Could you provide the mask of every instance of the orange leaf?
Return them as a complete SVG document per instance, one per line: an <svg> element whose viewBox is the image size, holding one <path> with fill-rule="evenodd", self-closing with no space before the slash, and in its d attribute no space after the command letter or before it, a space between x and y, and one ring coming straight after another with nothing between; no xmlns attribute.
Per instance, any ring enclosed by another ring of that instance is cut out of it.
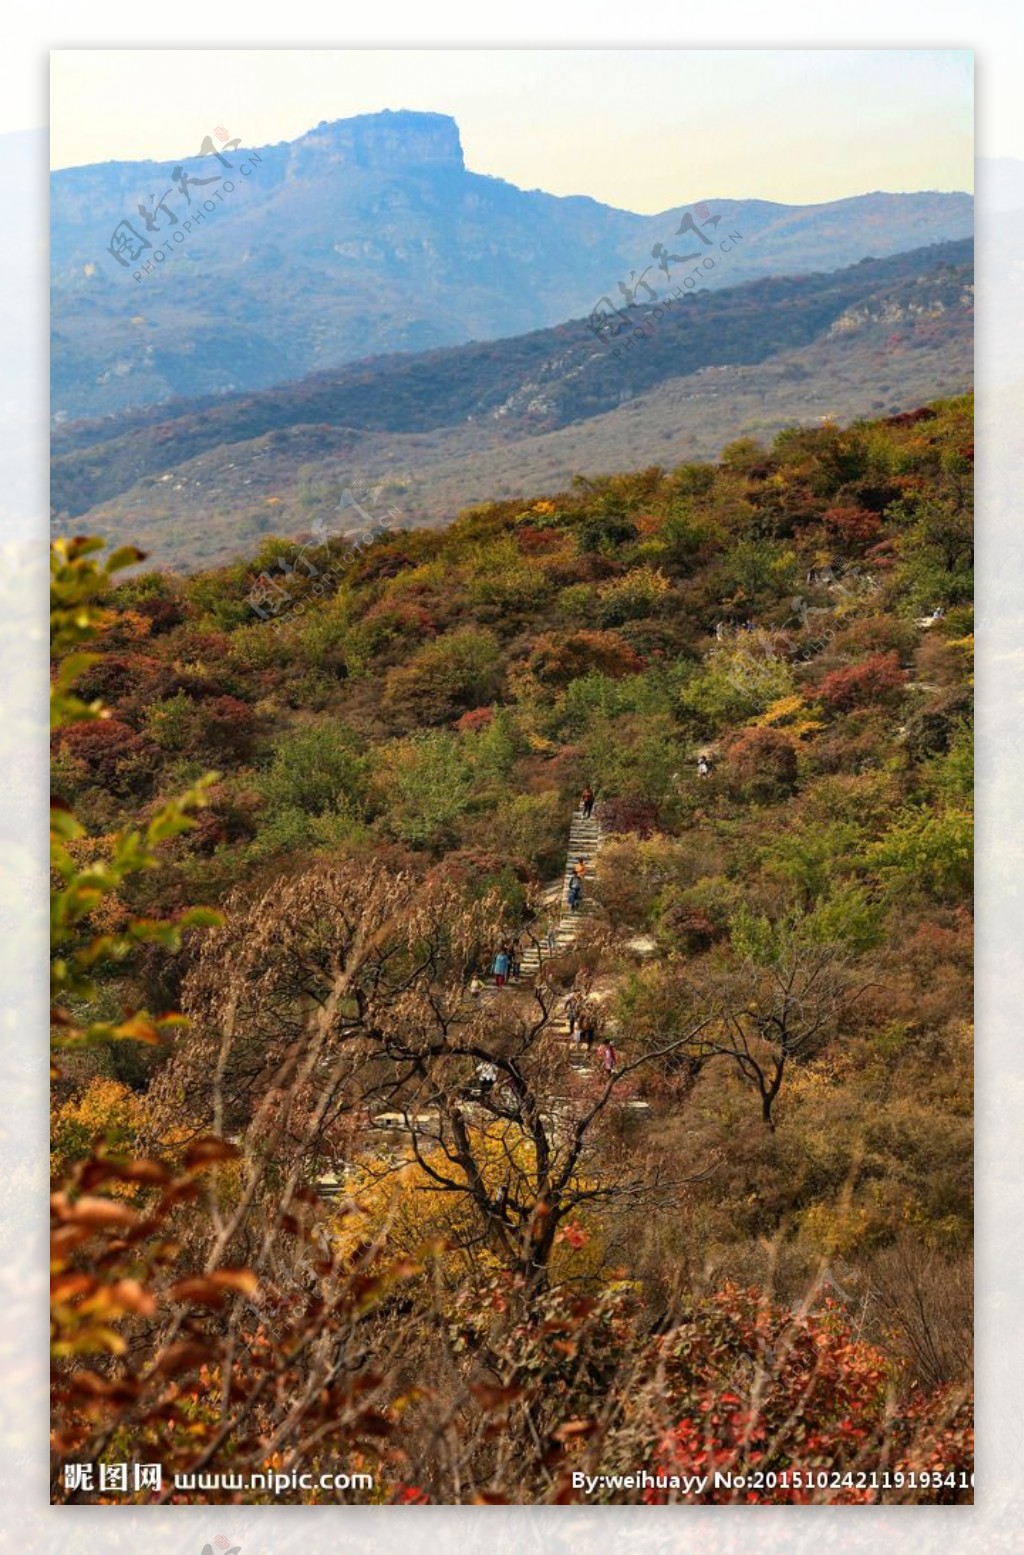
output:
<svg viewBox="0 0 1024 1555"><path fill-rule="evenodd" d="M54 1194L51 1199L55 1211L72 1224L100 1227L109 1225L129 1227L137 1224L139 1217L125 1206L103 1197L84 1195L71 1204L67 1203L65 1194Z"/></svg>
<svg viewBox="0 0 1024 1555"><path fill-rule="evenodd" d="M185 1153L184 1162L187 1170L193 1170L209 1164L238 1158L240 1152L236 1146L225 1140L213 1136L209 1136L194 1141Z"/></svg>

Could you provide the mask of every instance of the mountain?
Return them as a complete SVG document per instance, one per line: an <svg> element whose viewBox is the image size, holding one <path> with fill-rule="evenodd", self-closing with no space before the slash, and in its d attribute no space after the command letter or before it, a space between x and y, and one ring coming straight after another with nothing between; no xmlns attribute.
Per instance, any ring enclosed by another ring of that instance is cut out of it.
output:
<svg viewBox="0 0 1024 1555"><path fill-rule="evenodd" d="M767 440L783 426L898 412L972 386L973 267L970 243L954 243L855 265L830 274L760 281L687 299L656 320L654 309L633 309L628 322L643 338L623 333L601 342L585 320L499 342L372 360L260 393L177 402L172 417L156 406L58 429L53 438L52 495L59 529L82 524L114 538L135 538L160 562L190 567L236 555L266 533L299 533L347 487L371 484L414 525L434 523L475 502L568 485L572 476L713 457L725 442L742 435Z"/></svg>
<svg viewBox="0 0 1024 1555"><path fill-rule="evenodd" d="M971 234L974 201L961 193L872 194L800 208L758 200L715 200L650 216L614 209L587 197L557 197L466 170L456 121L445 115L391 111L320 125L297 140L248 151L227 141L218 155L189 148L178 162L112 162L51 174L52 403L57 422L193 395L256 389L370 356L520 335L589 313L603 297L621 304L623 287L664 297L681 273L669 256L719 255L701 279L709 290L751 278L827 270ZM149 247L124 263L109 250L126 222ZM727 256L711 245L725 232L738 234Z"/></svg>

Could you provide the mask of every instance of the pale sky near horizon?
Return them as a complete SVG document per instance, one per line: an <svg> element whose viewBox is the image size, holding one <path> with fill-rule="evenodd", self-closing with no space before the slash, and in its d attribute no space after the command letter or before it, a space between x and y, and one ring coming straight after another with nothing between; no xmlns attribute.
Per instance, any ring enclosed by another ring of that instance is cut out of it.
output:
<svg viewBox="0 0 1024 1555"><path fill-rule="evenodd" d="M585 194L611 205L650 214L700 198L759 198L801 205L874 191L973 190L973 57L970 51L932 49L822 50L56 50L51 53L51 168L116 160L165 160L196 153L204 135L223 125L247 147L293 140L321 122L392 108L448 113L458 121L467 168L560 195Z"/></svg>

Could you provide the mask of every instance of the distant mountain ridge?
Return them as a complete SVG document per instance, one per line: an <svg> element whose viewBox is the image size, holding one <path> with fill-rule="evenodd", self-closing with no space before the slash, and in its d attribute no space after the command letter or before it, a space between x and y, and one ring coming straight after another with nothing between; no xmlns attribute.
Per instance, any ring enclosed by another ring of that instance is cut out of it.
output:
<svg viewBox="0 0 1024 1555"><path fill-rule="evenodd" d="M57 429L53 439L52 492L58 530L88 513L87 525L112 537L138 540L160 561L190 566L235 554L256 536L297 532L344 487L371 482L414 524L435 522L474 502L527 490L561 489L573 476L716 456L723 444L740 435L768 439L784 426L903 410L971 387L973 341L973 263L970 243L953 243L855 265L830 274L756 281L688 300L656 322L653 308L631 310L635 328L658 327L616 358L616 338L602 344L584 320L500 342L378 358L257 393L195 400L125 412L122 416Z"/></svg>
<svg viewBox="0 0 1024 1555"><path fill-rule="evenodd" d="M590 312L603 296L621 303L621 286L664 284L651 251L659 242L672 251L687 205L651 217L616 209L584 196L558 197L466 170L457 123L444 114L387 112L319 125L299 139L251 152L222 143L221 158L187 149L178 162L105 163L51 174L52 406L58 421L97 416L186 396L254 390L372 356L525 334ZM742 234L742 242L705 282L710 290L760 276L825 271L972 234L973 200L959 193L872 194L799 208L757 200L707 200L708 211ZM157 268L138 281L108 252L114 228L129 220L143 239L170 242L171 217L156 207L163 194L180 230L188 211L173 177L180 166L188 179L212 179L194 196L216 194L227 180L235 185ZM136 212L141 202L159 228L150 236ZM248 155L249 175L238 172Z"/></svg>

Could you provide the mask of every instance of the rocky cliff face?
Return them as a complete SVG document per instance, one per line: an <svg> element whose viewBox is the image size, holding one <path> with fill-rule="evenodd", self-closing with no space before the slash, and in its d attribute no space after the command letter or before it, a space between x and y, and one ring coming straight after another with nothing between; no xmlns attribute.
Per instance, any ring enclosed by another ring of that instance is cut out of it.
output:
<svg viewBox="0 0 1024 1555"><path fill-rule="evenodd" d="M444 114L387 110L380 113L331 122L322 121L316 128L293 143L290 149L289 170L293 175L315 165L319 170L331 166L406 173L418 168L465 170L458 127L454 119Z"/></svg>
<svg viewBox="0 0 1024 1555"><path fill-rule="evenodd" d="M52 387L54 416L62 421L185 396L254 390L367 357L526 334L619 302L633 273L646 275L645 286L668 289L652 257L673 241L683 208L648 216L617 210L586 197L557 197L465 169L457 123L446 114L400 110L323 123L291 143L231 150L224 167L195 145L181 154L203 209L190 209L171 162L106 163L51 175ZM708 278L709 291L759 276L804 275L969 235L973 217L969 195L867 195L815 207L789 207L762 201L710 201L719 233L739 233ZM110 244L128 224L137 230L130 262L121 263ZM549 413L543 385L526 401Z"/></svg>

